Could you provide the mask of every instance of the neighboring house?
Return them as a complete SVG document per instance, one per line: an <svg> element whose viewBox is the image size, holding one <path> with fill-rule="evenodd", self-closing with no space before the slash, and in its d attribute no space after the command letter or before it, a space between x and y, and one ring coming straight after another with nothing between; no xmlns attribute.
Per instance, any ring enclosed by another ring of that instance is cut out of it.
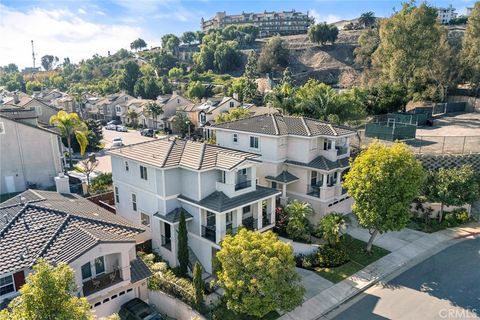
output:
<svg viewBox="0 0 480 320"><path fill-rule="evenodd" d="M262 163L259 167L257 174L260 185L275 188L282 190L281 202L285 204L289 199L297 199L310 202L316 214L313 220L330 212L350 212L352 200L341 186L342 179L349 167L350 146L349 139L356 134L352 129L304 117L284 116L277 114L271 115L267 114L210 126L206 129L215 132L217 145L224 147L261 154Z"/></svg>
<svg viewBox="0 0 480 320"><path fill-rule="evenodd" d="M192 113L191 117L195 127L203 127L206 123L214 120L216 116L224 112L228 112L232 108L238 107L242 105L240 101L232 97L214 97L207 99L201 103L196 105Z"/></svg>
<svg viewBox="0 0 480 320"><path fill-rule="evenodd" d="M161 117L164 122L165 128L172 130L172 124L173 120L178 108L194 104L192 101L182 96L175 92L174 91L170 98L162 104L163 113Z"/></svg>
<svg viewBox="0 0 480 320"><path fill-rule="evenodd" d="M449 7L441 8L442 7L437 8L437 19L443 24L449 24L450 21L457 18L457 13L455 12L456 10L451 4Z"/></svg>
<svg viewBox="0 0 480 320"><path fill-rule="evenodd" d="M63 172L63 148L60 135L55 131L41 127L36 124L36 117L32 110L21 109L24 111L11 113L5 112L0 112L0 148L1 152L0 171L0 194L19 192L31 187L40 188L47 188L54 185L54 178L59 172Z"/></svg>
<svg viewBox="0 0 480 320"><path fill-rule="evenodd" d="M112 120L121 120L121 118L126 112L127 105L129 101L137 99L123 92L109 95L105 97L97 98L89 98L85 105L88 114L90 118L97 120L111 121Z"/></svg>
<svg viewBox="0 0 480 320"><path fill-rule="evenodd" d="M50 120L51 116L56 115L60 109L45 102L39 99L33 98L28 96L28 95L15 92L10 99L3 101L3 106L0 106L0 108L14 108L23 109L34 108L38 116L38 121L43 124L48 125Z"/></svg>
<svg viewBox="0 0 480 320"><path fill-rule="evenodd" d="M19 294L19 290L25 282L25 278L32 272L32 267L38 259L43 259L52 264L63 262L69 264L75 272L75 281L79 297L86 297L98 317L103 317L119 311L122 304L131 299L138 297L144 300L148 300L147 279L152 274L146 265L136 255L136 238L145 230L77 195L50 191L28 190L0 204L0 278L0 308L5 307L10 300ZM68 188L68 177L62 177L58 179L67 179L65 186Z"/></svg>
<svg viewBox="0 0 480 320"><path fill-rule="evenodd" d="M73 98L68 94L57 89L54 89L48 92L41 92L38 96L34 96L48 104L53 106L59 109L61 109L67 112L77 112L75 102Z"/></svg>
<svg viewBox="0 0 480 320"><path fill-rule="evenodd" d="M186 218L190 251L190 270L196 261L200 262L207 273L212 273L212 263L216 253L220 248L220 243L227 233L233 233L242 225L248 228L261 231L273 228L275 221L275 197L281 193L271 188L257 187L256 182L257 178L256 171L258 163L256 154L228 149L212 145L189 141L163 139L128 146L110 151L117 213L135 223L141 223L149 229L152 241L152 246L172 267L178 265L177 246L180 211L184 212Z"/></svg>

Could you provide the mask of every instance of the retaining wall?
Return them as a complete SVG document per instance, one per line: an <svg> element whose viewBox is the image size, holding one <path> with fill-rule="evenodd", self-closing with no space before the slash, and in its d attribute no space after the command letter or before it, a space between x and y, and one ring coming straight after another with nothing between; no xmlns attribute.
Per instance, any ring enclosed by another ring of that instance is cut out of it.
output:
<svg viewBox="0 0 480 320"><path fill-rule="evenodd" d="M180 300L165 293L161 291L157 291L149 290L149 303L154 304L160 313L165 314L169 317L179 320L191 320L196 319L201 320L205 320L207 319L189 306Z"/></svg>

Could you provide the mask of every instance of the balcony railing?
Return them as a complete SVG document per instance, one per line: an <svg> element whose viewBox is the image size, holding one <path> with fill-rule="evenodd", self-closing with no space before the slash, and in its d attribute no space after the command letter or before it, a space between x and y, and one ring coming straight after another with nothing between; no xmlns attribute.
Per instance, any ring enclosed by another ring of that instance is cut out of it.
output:
<svg viewBox="0 0 480 320"><path fill-rule="evenodd" d="M202 225L202 237L203 237L211 241L216 242L216 229L215 225L207 226Z"/></svg>
<svg viewBox="0 0 480 320"><path fill-rule="evenodd" d="M234 235L238 232L238 228L237 227L233 227L233 224L231 223L227 223L226 226L226 234Z"/></svg>
<svg viewBox="0 0 480 320"><path fill-rule="evenodd" d="M274 223L272 223L271 215L266 213L265 212L262 216L262 226L265 227Z"/></svg>
<svg viewBox="0 0 480 320"><path fill-rule="evenodd" d="M247 180L245 181L239 182L235 184L235 191L251 187L251 180Z"/></svg>
<svg viewBox="0 0 480 320"><path fill-rule="evenodd" d="M122 281L123 281L118 270L113 272L101 275L93 279L87 281L83 283L83 294L85 297L102 290Z"/></svg>
<svg viewBox="0 0 480 320"><path fill-rule="evenodd" d="M337 156L343 155L348 153L348 147L342 146L336 146L335 148L337 151Z"/></svg>
<svg viewBox="0 0 480 320"><path fill-rule="evenodd" d="M320 197L320 187L322 186L316 185L307 185L307 195L315 197Z"/></svg>
<svg viewBox="0 0 480 320"><path fill-rule="evenodd" d="M168 238L163 235L161 235L161 243L162 247L163 247L171 251L171 238Z"/></svg>

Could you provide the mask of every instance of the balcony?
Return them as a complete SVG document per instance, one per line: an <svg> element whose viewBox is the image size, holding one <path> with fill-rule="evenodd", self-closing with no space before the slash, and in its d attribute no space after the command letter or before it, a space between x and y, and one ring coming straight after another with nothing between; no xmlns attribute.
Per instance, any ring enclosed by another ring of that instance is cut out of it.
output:
<svg viewBox="0 0 480 320"><path fill-rule="evenodd" d="M258 228L258 220L253 218L253 215L252 217L248 217L243 219L242 221L242 225L248 230L252 230L251 231L259 229Z"/></svg>
<svg viewBox="0 0 480 320"><path fill-rule="evenodd" d="M123 281L118 270L113 272L101 275L93 279L87 281L83 283L83 295L86 297L102 290L120 282Z"/></svg>
<svg viewBox="0 0 480 320"><path fill-rule="evenodd" d="M168 238L163 235L161 237L161 243L162 247L163 247L171 251L171 238Z"/></svg>
<svg viewBox="0 0 480 320"><path fill-rule="evenodd" d="M213 242L216 242L216 229L215 225L211 225L209 226L202 225L202 237L203 237Z"/></svg>
<svg viewBox="0 0 480 320"><path fill-rule="evenodd" d="M246 181L242 181L235 184L235 191L236 191L251 187L252 183L252 181L250 180L244 180Z"/></svg>
<svg viewBox="0 0 480 320"><path fill-rule="evenodd" d="M337 151L337 156L339 156L344 155L348 153L348 147L346 146L336 146L335 148Z"/></svg>
<svg viewBox="0 0 480 320"><path fill-rule="evenodd" d="M307 195L320 198L320 190L321 186L319 185L307 185Z"/></svg>
<svg viewBox="0 0 480 320"><path fill-rule="evenodd" d="M262 218L262 226L265 227L270 225L273 224L271 217L271 215L266 213L263 213Z"/></svg>
<svg viewBox="0 0 480 320"><path fill-rule="evenodd" d="M235 235L238 231L238 227L233 227L233 224L231 223L227 223L226 226L226 234Z"/></svg>

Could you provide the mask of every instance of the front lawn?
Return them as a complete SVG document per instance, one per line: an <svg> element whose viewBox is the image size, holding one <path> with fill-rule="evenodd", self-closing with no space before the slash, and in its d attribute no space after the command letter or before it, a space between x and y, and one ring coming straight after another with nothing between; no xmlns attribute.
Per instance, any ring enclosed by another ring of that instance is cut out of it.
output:
<svg viewBox="0 0 480 320"><path fill-rule="evenodd" d="M222 320L226 319L231 320L271 320L278 319L280 315L276 312L270 312L265 316L261 318L235 313L234 311L230 310L226 307L226 304L222 301L219 305L215 306L210 315L211 319L216 320Z"/></svg>
<svg viewBox="0 0 480 320"><path fill-rule="evenodd" d="M319 267L315 268L314 271L324 278L334 283L337 283L343 280L364 268L375 261L390 253L388 250L373 245L371 253L367 253L365 249L366 247L366 243L360 240L354 238L349 235L343 235L348 256L350 261L338 267L325 268Z"/></svg>

